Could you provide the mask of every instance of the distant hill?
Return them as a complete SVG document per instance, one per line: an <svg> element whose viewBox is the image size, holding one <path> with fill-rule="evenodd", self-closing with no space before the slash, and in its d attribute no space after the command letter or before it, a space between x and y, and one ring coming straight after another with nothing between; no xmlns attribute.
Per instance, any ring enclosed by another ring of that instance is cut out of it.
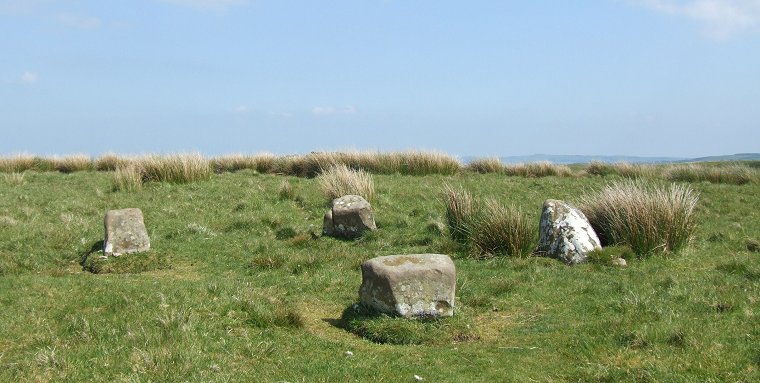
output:
<svg viewBox="0 0 760 383"><path fill-rule="evenodd" d="M585 164L594 161L599 161L607 163L625 162L632 163L672 163L695 162L734 161L760 160L760 153L738 153L740 154L694 158L672 157L656 157L601 155L558 155L538 154L523 156L506 156L500 157L501 162L509 164L547 161L558 164ZM461 158L464 163L468 163L474 160L483 157L471 156L465 156Z"/></svg>
<svg viewBox="0 0 760 383"><path fill-rule="evenodd" d="M695 158L694 159L678 161L679 162L707 162L730 161L745 161L760 160L760 153L740 153L736 154L730 155L712 156Z"/></svg>

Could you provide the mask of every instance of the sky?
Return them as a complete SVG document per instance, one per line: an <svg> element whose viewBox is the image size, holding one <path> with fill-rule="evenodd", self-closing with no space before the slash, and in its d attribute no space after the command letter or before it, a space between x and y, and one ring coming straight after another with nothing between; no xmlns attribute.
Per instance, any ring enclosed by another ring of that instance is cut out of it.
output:
<svg viewBox="0 0 760 383"><path fill-rule="evenodd" d="M652 0L516 1L376 0L315 1L265 0L0 0L0 155L20 153L48 155L120 153L125 154L199 152L208 155L267 152L286 154L325 150L435 150L461 156L504 156L537 154L620 155L694 157L760 151L760 0Z"/></svg>

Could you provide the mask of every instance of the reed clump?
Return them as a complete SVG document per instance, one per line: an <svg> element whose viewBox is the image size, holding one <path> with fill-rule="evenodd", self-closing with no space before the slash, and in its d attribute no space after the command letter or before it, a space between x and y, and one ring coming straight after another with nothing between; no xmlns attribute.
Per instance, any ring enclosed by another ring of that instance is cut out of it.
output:
<svg viewBox="0 0 760 383"><path fill-rule="evenodd" d="M443 199L446 215L447 225L451 238L456 241L462 243L466 243L472 230L472 225L478 212L477 206L471 194L467 191L460 187L459 188L444 184Z"/></svg>
<svg viewBox="0 0 760 383"><path fill-rule="evenodd" d="M362 170L354 170L343 164L331 166L331 167L321 172L317 179L320 186L324 194L328 201L347 195L358 195L370 202L374 201L375 194L374 183L372 175Z"/></svg>
<svg viewBox="0 0 760 383"><path fill-rule="evenodd" d="M505 165L501 161L498 157L489 157L487 158L481 158L474 160L467 164L466 169L474 172L483 174L490 173L504 173L506 169Z"/></svg>
<svg viewBox="0 0 760 383"><path fill-rule="evenodd" d="M610 183L599 191L582 197L579 206L605 245L629 245L638 255L645 256L655 253L676 252L685 247L693 234L696 227L695 210L699 197L689 186L674 184L663 186L647 180L624 180Z"/></svg>
<svg viewBox="0 0 760 383"><path fill-rule="evenodd" d="M212 176L212 170L209 161L199 154L195 153L188 154L179 154L164 156L158 156L152 155L139 158L134 161L136 169L140 170L143 181L151 181L177 183L186 183L207 180Z"/></svg>
<svg viewBox="0 0 760 383"><path fill-rule="evenodd" d="M482 211L477 215L468 239L472 246L473 255L477 257L491 257L501 255L517 257L525 257L530 255L536 247L537 235L533 223L529 221L524 213L514 206L506 206L494 200L488 200L485 204Z"/></svg>
<svg viewBox="0 0 760 383"><path fill-rule="evenodd" d="M744 164L735 163L724 165L689 164L681 165L674 165L667 168L664 172L664 178L670 181L687 182L704 182L739 185L757 182L759 178L758 170Z"/></svg>
<svg viewBox="0 0 760 383"><path fill-rule="evenodd" d="M520 176L530 178L537 178L551 176L569 177L574 175L573 171L566 165L554 164L547 161L541 161L539 162L514 164L512 165L506 165L504 168L504 174L511 176Z"/></svg>

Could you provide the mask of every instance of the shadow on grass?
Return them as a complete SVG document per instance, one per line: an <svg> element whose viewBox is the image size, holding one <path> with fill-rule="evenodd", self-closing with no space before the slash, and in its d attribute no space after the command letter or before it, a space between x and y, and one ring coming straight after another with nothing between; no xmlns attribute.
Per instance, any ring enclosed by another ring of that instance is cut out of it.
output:
<svg viewBox="0 0 760 383"><path fill-rule="evenodd" d="M460 314L453 317L441 318L427 317L411 319L379 313L359 303L355 303L344 309L340 318L326 318L322 320L337 328L348 331L375 343L402 345L422 345L445 344L453 342L473 341L480 338L475 332L475 327L472 321L465 315Z"/></svg>
<svg viewBox="0 0 760 383"><path fill-rule="evenodd" d="M84 267L87 262L88 258L98 255L96 253L102 252L104 245L104 240L100 240L93 243L90 249L82 252L80 252L80 264Z"/></svg>

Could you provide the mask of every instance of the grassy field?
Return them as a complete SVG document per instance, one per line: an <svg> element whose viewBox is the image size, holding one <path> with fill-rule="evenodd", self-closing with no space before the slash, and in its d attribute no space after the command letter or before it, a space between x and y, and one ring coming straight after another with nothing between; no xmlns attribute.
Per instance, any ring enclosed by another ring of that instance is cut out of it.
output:
<svg viewBox="0 0 760 383"><path fill-rule="evenodd" d="M576 201L620 176L523 178L498 172L413 175L374 175L374 207L378 230L354 242L319 236L326 202L317 179L258 173L244 170L210 175L206 180L184 184L148 182L132 191L114 191L112 172L79 171L71 173L39 172L14 173L0 179L0 381L229 382L415 381L415 375L426 381L653 382L760 382L760 209L760 186L756 181L738 185L701 182L690 184L699 194L697 231L689 246L677 253L629 260L625 269L592 263L570 267L546 257L473 259L468 249L448 238L442 194L446 184L468 189L478 200L491 198L522 210L537 228L542 202L549 198ZM416 321L372 316L357 305L361 262L374 256L426 252L450 254L458 272L456 316L438 321ZM150 253L98 260L106 209L141 207L153 243Z"/></svg>

